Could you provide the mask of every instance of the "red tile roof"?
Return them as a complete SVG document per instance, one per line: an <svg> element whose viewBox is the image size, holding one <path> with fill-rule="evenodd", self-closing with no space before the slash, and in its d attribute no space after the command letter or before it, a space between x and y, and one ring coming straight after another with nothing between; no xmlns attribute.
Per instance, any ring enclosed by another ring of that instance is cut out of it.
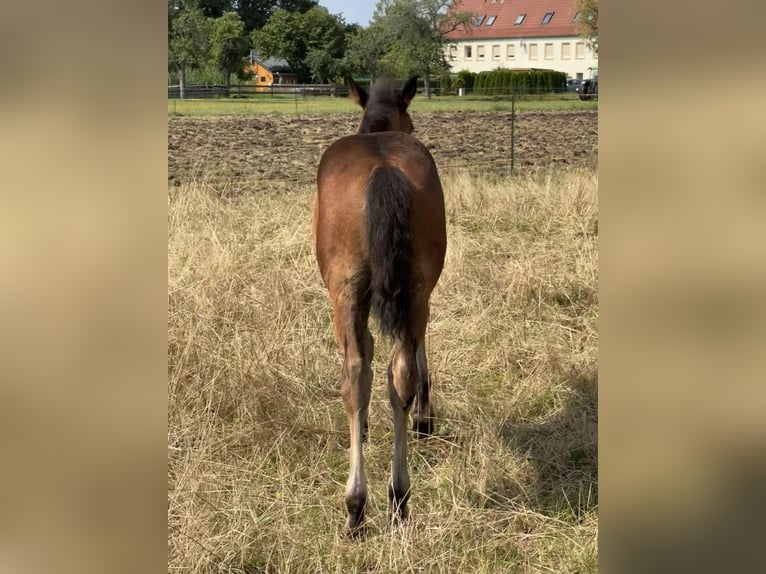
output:
<svg viewBox="0 0 766 574"><path fill-rule="evenodd" d="M474 25L468 33L461 31L452 32L446 36L453 40L467 39L572 36L578 35L577 23L571 22L577 10L574 0L463 0L455 3L454 10L472 12L485 17L479 26ZM541 24L546 12L554 12L553 16L548 24ZM520 14L527 14L520 25L513 25ZM497 17L490 27L486 25L492 15Z"/></svg>

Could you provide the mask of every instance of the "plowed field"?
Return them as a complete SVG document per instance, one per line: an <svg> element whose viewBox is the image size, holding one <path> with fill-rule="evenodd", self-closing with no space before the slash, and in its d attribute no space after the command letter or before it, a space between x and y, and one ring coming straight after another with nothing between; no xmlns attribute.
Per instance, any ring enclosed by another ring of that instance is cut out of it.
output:
<svg viewBox="0 0 766 574"><path fill-rule="evenodd" d="M355 131L360 114L342 114L195 117L170 115L168 119L168 178L171 185L197 180L218 183L238 192L290 185L304 185L313 183L320 154L334 140ZM417 137L430 149L441 173L457 168L479 173L509 174L511 162L511 113L497 112L411 112ZM598 110L574 111L533 111L517 113L514 128L515 173L520 174L551 167L596 167L598 154Z"/></svg>

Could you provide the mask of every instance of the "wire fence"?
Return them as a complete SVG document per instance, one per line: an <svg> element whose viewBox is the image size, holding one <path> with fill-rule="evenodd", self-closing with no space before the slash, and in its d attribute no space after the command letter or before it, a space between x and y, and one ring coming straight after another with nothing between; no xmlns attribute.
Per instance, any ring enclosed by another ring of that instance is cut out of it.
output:
<svg viewBox="0 0 766 574"><path fill-rule="evenodd" d="M221 85L189 85L185 87L184 99L230 99L234 100L255 99L265 96L288 96L304 98L318 96L347 97L349 93L347 86L340 84L280 84L266 85L236 84L228 87ZM555 90L522 86L516 88L502 87L469 87L443 86L436 82L429 90L432 96L452 96L526 100L565 99L579 99L583 100L598 99L598 93L584 93L582 84L568 89L565 85ZM168 85L168 100L181 99L179 85ZM418 93L423 93L425 89L421 86Z"/></svg>
<svg viewBox="0 0 766 574"><path fill-rule="evenodd" d="M185 90L185 99L232 98L248 98L265 95L287 95L304 97L317 96L333 96L344 97L348 95L348 90L345 85L327 84L284 84L262 85L242 84L227 87L223 85L186 85ZM180 85L168 85L168 99L180 99Z"/></svg>

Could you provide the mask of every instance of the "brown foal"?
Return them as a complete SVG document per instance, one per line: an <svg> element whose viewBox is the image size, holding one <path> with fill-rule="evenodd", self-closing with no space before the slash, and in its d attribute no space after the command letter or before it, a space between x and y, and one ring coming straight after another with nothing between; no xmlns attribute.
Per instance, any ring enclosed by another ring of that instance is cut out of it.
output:
<svg viewBox="0 0 766 574"><path fill-rule="evenodd" d="M407 109L416 92L416 76L399 89L387 81L376 82L368 93L349 79L348 83L353 99L364 109L356 134L337 139L324 153L319 164L312 225L317 262L334 308L333 318L335 337L344 354L341 378L342 397L350 428L350 471L345 494L348 517L346 527L354 534L363 526L367 489L363 465L363 443L366 433L372 378L373 338L368 328L368 315L375 315L381 331L394 339L394 352L388 368L388 386L394 424L392 475L388 490L389 508L396 518L407 518L410 481L407 466L407 416L414 403L413 427L417 435L431 434L433 428L425 340L430 295L441 275L446 249L446 232L443 192L434 159L424 145L412 136L413 126Z"/></svg>

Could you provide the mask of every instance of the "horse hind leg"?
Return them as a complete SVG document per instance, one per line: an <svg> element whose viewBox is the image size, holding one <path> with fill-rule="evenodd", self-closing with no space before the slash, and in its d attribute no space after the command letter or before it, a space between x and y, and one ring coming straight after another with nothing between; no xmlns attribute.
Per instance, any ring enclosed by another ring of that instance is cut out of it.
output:
<svg viewBox="0 0 766 574"><path fill-rule="evenodd" d="M348 512L346 526L351 535L359 534L363 525L367 496L367 486L364 472L363 457L363 444L367 430L372 376L371 362L373 354L373 339L367 327L369 308L364 302L346 301L340 296L335 305L335 322L336 336L344 351L344 356L341 379L341 392L344 408L348 418L350 434L350 468L345 493L345 501Z"/></svg>
<svg viewBox="0 0 766 574"><path fill-rule="evenodd" d="M388 378L389 396L393 414L394 430L394 441L392 467L392 475L388 490L389 508L393 516L402 520L408 518L408 503L410 492L410 481L407 464L408 449L407 444L407 416L416 394L417 376L417 370L414 341L400 338L395 341L394 354L388 369Z"/></svg>
<svg viewBox="0 0 766 574"><path fill-rule="evenodd" d="M425 338L428 318L428 306L427 298L415 307L419 312L413 315L414 320L415 342L415 353L417 369L416 386L416 395L412 417L413 423L413 431L418 439L433 434L433 413L430 398L430 380L426 350Z"/></svg>
<svg viewBox="0 0 766 574"><path fill-rule="evenodd" d="M417 342L416 356L417 372L417 389L415 406L412 418L413 420L413 430L418 438L428 436L433 434L433 415L430 400L430 388L431 384L426 353L425 342L424 338Z"/></svg>

